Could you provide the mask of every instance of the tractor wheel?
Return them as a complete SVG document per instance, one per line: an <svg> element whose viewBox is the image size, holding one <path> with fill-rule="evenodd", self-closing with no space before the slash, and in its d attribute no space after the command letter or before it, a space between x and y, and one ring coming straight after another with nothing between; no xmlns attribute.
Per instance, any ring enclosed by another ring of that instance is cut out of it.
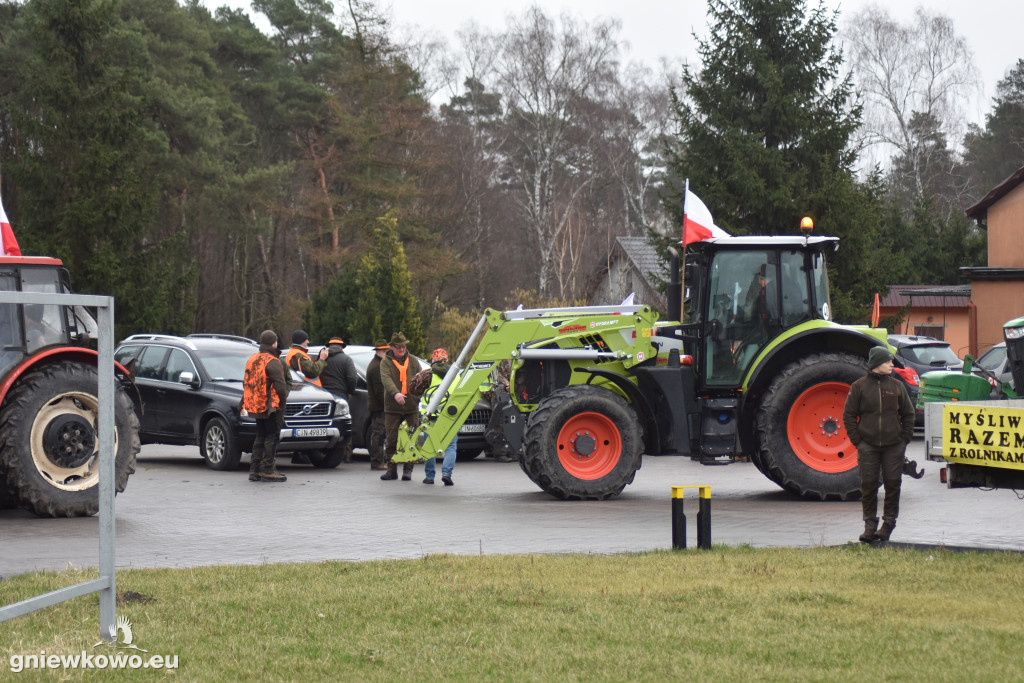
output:
<svg viewBox="0 0 1024 683"><path fill-rule="evenodd" d="M787 366L776 376L763 396L756 417L759 463L761 471L787 491L808 498L824 500L853 500L858 498L860 489L856 450L850 440L842 422L842 413L851 384L864 375L866 369L864 360L850 353L835 352L810 355Z"/></svg>
<svg viewBox="0 0 1024 683"><path fill-rule="evenodd" d="M600 500L616 496L631 482L640 466L642 442L637 417L626 401L609 390L589 385L574 385L557 390L542 401L531 415L526 430L521 465L532 481L545 491L560 499L567 500L587 499Z"/></svg>
<svg viewBox="0 0 1024 683"><path fill-rule="evenodd" d="M99 474L97 368L91 365L69 361L61 361L39 367L26 373L10 391L0 415L0 471L6 472L7 486L17 497L21 505L40 516L53 517L89 516L99 510L98 488ZM136 457L140 449L139 422L131 401L119 385L115 391L115 492L122 492L130 475L135 471Z"/></svg>
<svg viewBox="0 0 1024 683"><path fill-rule="evenodd" d="M232 470L237 469L241 454L241 449L225 420L219 417L213 417L204 426L200 440L200 451L208 466L215 470Z"/></svg>

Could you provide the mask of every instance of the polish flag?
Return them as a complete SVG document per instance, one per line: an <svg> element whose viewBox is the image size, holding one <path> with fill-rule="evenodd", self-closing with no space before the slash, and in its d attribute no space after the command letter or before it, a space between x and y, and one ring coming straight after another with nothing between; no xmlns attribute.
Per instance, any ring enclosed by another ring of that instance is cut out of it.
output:
<svg viewBox="0 0 1024 683"><path fill-rule="evenodd" d="M2 256L21 256L22 254L19 246L2 205L0 201L0 233L2 233Z"/></svg>
<svg viewBox="0 0 1024 683"><path fill-rule="evenodd" d="M684 247L690 243L712 238L729 236L726 232L714 224L712 215L703 202L693 193L689 190L687 178L685 187L684 204L683 208L684 216L682 246Z"/></svg>

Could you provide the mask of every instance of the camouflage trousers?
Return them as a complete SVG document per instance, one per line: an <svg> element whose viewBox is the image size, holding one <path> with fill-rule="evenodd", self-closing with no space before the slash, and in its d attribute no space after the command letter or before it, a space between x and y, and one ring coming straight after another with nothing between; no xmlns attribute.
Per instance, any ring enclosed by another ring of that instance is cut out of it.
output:
<svg viewBox="0 0 1024 683"><path fill-rule="evenodd" d="M369 435L369 442L367 445L370 457L370 463L372 467L381 466L386 465L387 461L384 454L385 436L385 420L383 411L376 411L371 413L370 419L371 423Z"/></svg>
<svg viewBox="0 0 1024 683"><path fill-rule="evenodd" d="M256 419L257 435L255 439L251 456L250 473L271 473L276 471L276 460L277 450L284 421L284 411L280 410L273 413L268 419Z"/></svg>

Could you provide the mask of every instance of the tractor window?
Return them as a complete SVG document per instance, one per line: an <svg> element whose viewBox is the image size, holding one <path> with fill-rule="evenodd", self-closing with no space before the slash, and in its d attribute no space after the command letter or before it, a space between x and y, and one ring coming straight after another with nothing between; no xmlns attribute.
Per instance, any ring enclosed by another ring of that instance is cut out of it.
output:
<svg viewBox="0 0 1024 683"><path fill-rule="evenodd" d="M747 368L764 345L777 334L780 324L779 305L778 268L767 251L742 252L722 251L715 255L712 263L708 297L709 308L704 350L705 382L709 385L724 386L740 384Z"/></svg>
<svg viewBox="0 0 1024 683"><path fill-rule="evenodd" d="M66 344L67 340L61 306L57 305L33 305L23 305L25 325L24 329L26 349L29 353L51 344ZM22 292L58 293L63 291L56 277L55 271L51 269L43 269L23 268L22 273Z"/></svg>
<svg viewBox="0 0 1024 683"><path fill-rule="evenodd" d="M824 255L817 253L812 256L812 273L815 291L815 297L817 305L817 317L826 320L831 320L831 315L828 282Z"/></svg>
<svg viewBox="0 0 1024 683"><path fill-rule="evenodd" d="M808 280L808 276L804 254L796 251L782 251L780 255L782 299L782 324L785 329L805 321L817 317L812 309Z"/></svg>
<svg viewBox="0 0 1024 683"><path fill-rule="evenodd" d="M22 359L19 328L17 320L17 305L6 303L0 305L0 375L6 374L7 370ZM16 291L15 278L8 275L0 276L0 291Z"/></svg>

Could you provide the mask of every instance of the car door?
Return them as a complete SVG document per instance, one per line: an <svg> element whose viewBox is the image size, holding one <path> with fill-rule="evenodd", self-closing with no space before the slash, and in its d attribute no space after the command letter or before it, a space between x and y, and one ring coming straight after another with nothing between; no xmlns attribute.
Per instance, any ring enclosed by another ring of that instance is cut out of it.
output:
<svg viewBox="0 0 1024 683"><path fill-rule="evenodd" d="M157 345L144 345L135 357L134 380L141 400L140 429L145 434L161 434L161 406L159 394L160 386L160 369L169 350L167 346Z"/></svg>
<svg viewBox="0 0 1024 683"><path fill-rule="evenodd" d="M171 348L160 371L159 386L156 391L160 405L159 411L160 431L168 438L187 443L197 442L198 419L209 401L196 387L182 380L190 377L194 380L199 380L199 374L195 364L187 352L179 348Z"/></svg>

